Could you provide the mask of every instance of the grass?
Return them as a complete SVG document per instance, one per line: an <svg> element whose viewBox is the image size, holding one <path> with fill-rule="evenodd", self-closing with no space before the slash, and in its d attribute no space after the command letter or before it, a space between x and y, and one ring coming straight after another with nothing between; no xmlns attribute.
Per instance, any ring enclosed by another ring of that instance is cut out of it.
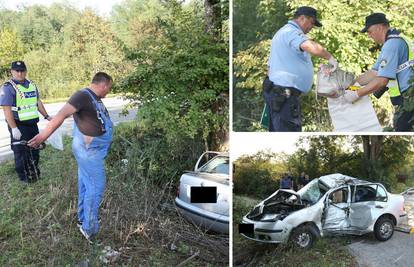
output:
<svg viewBox="0 0 414 267"><path fill-rule="evenodd" d="M273 266L288 267L295 266L318 267L322 266L327 267L350 267L357 266L356 262L348 250L344 247L352 241L349 237L330 237L319 239L316 243L314 247L308 250L303 250L295 248L289 244L265 244L249 240L238 234L238 225L241 221L243 216L256 204L261 201L247 197L233 195L233 262L234 266Z"/></svg>
<svg viewBox="0 0 414 267"><path fill-rule="evenodd" d="M106 245L119 252L120 256L110 265L115 266L174 266L191 258L184 266L226 266L226 249L221 253L205 244L222 241L218 235L211 235L186 222L176 211L172 201L174 197L170 192L175 191L173 183L168 183L162 188L156 187L145 177L141 177L138 164L141 159L136 159L134 165L127 166L121 162L107 162L107 185L100 211L101 229L98 238L102 245L89 245L80 234L76 225L77 185L77 171L76 162L71 153L70 140L65 138L65 150L61 152L49 147L42 151L40 167L42 179L36 183L26 186L20 183L14 170L14 165L11 161L0 164L0 252L0 266L73 266L82 262L88 262L89 266L102 266L102 251ZM198 251L198 256L190 258Z"/></svg>

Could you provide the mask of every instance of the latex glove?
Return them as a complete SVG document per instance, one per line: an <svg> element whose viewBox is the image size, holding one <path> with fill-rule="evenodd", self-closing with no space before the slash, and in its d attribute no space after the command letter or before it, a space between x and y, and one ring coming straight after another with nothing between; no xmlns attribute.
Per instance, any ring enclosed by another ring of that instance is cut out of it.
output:
<svg viewBox="0 0 414 267"><path fill-rule="evenodd" d="M347 90L345 90L344 96L344 100L345 98L346 102L351 103L351 104L359 99L359 94L358 96L357 91Z"/></svg>
<svg viewBox="0 0 414 267"><path fill-rule="evenodd" d="M15 128L10 129L12 130L12 133L13 139L18 140L20 140L22 135L19 129L17 127Z"/></svg>
<svg viewBox="0 0 414 267"><path fill-rule="evenodd" d="M339 64L336 59L332 56L328 59L328 63L333 67L330 70L330 72L334 72L338 67L338 63Z"/></svg>

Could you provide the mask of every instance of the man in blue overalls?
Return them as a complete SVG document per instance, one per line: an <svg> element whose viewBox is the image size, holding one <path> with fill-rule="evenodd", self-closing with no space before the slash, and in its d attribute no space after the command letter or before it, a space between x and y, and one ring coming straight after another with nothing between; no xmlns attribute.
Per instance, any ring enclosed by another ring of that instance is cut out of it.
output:
<svg viewBox="0 0 414 267"><path fill-rule="evenodd" d="M356 81L365 86L356 91L346 90L344 97L350 103L355 102L358 98L372 93L379 98L388 88L391 99L391 101L395 108L394 119L394 125L395 131L412 131L414 123L414 89L414 81L410 80L414 77L412 54L407 41L403 39L398 30L391 28L385 14L381 13L374 13L366 17L365 26L360 32L367 32L369 37L379 44L383 44L380 54L372 69L359 76Z"/></svg>
<svg viewBox="0 0 414 267"><path fill-rule="evenodd" d="M14 154L15 164L15 169L21 182L26 184L37 181L40 177L40 171L38 166L39 160L39 150L33 150L28 148L23 144L18 142L29 140L39 133L37 124L39 121L39 111L46 119L51 121L51 117L47 113L45 108L40 98L37 86L31 81L26 79L27 69L24 61L14 61L11 65L11 70L12 78L6 82L0 89L0 106L2 106L3 110L10 134L11 144L11 148Z"/></svg>
<svg viewBox="0 0 414 267"><path fill-rule="evenodd" d="M327 60L332 66L331 72L338 68L338 63L326 49L316 42L309 39L306 35L314 26L321 27L322 25L317 18L317 11L311 7L304 6L298 8L295 13L293 19L276 32L272 40L270 55L268 63L268 75L263 84L265 104L269 107L269 131L292 132L302 131L300 98L301 94L306 93L311 89L313 82L313 65L310 55L318 56Z"/></svg>
<svg viewBox="0 0 414 267"><path fill-rule="evenodd" d="M44 130L28 142L30 146L36 147L45 140L62 124L65 119L73 114L74 120L74 125L72 149L78 165L78 225L81 232L89 242L92 236L97 234L99 230L98 211L104 193L106 180L105 175L105 159L107 155L112 141L113 125L108 112L101 100L108 94L112 86L112 78L107 74L99 71L94 77L90 86L80 90L73 94L66 104L48 124Z"/></svg>

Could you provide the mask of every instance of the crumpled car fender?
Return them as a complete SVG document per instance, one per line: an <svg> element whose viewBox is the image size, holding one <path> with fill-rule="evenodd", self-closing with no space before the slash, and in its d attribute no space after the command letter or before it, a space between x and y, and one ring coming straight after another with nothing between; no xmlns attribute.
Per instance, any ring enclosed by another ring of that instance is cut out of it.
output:
<svg viewBox="0 0 414 267"><path fill-rule="evenodd" d="M311 206L297 211L292 213L285 218L284 221L285 223L291 225L293 229L294 228L295 228L302 224L307 222L311 222L315 224L318 228L319 231L322 235L322 228L321 221L323 210L323 202L319 201L319 202Z"/></svg>

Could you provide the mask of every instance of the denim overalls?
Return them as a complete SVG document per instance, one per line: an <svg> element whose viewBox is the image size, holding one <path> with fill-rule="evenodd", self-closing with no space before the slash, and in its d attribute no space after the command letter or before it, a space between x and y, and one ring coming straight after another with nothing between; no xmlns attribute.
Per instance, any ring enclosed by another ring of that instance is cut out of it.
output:
<svg viewBox="0 0 414 267"><path fill-rule="evenodd" d="M82 222L82 229L90 236L96 234L99 230L98 214L100 203L102 199L105 188L105 159L109 150L112 140L113 128L113 124L106 109L103 104L98 102L89 91L88 89L81 90L89 95L96 109L98 118L102 123L102 128L105 132L100 136L94 137L89 145L85 145L84 136L74 122L74 126L72 149L78 165L78 220Z"/></svg>

